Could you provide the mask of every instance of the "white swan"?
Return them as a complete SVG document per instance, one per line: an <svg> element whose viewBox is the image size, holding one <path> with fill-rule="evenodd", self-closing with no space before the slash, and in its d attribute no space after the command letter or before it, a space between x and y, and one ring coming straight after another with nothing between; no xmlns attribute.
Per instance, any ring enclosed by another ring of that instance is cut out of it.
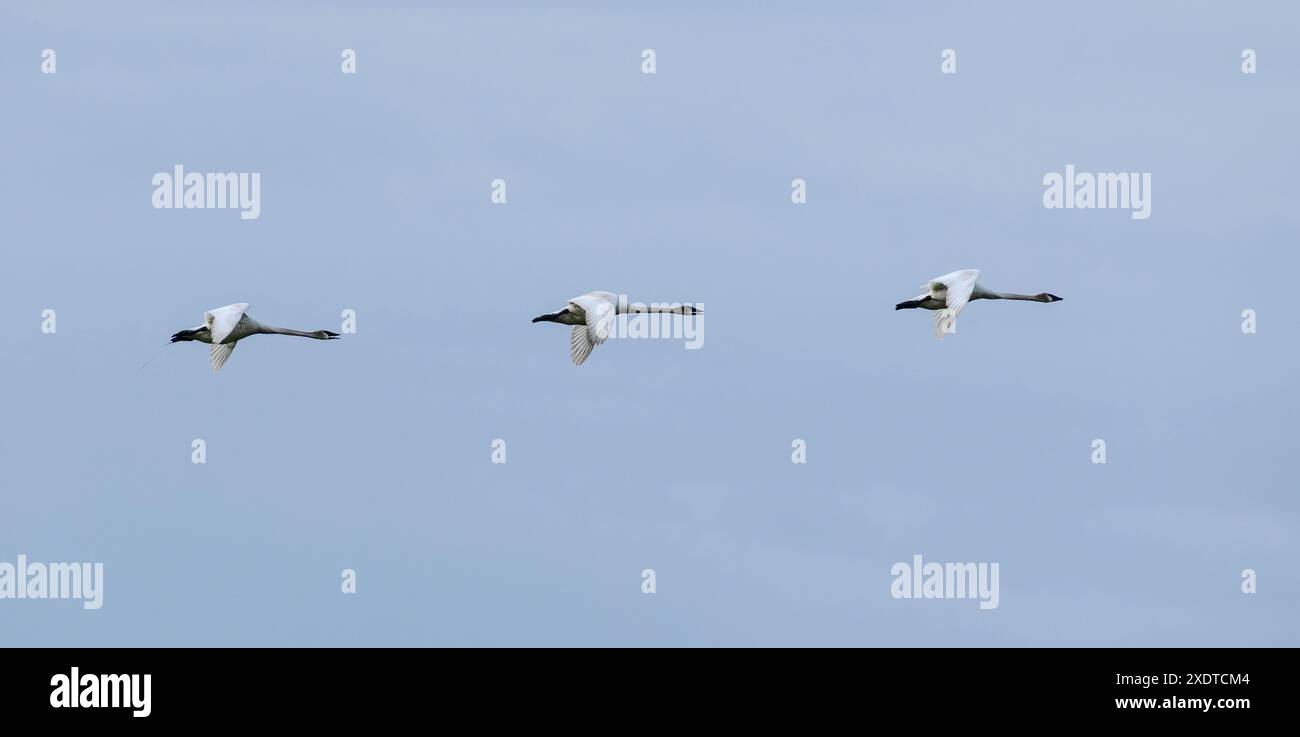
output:
<svg viewBox="0 0 1300 737"><path fill-rule="evenodd" d="M897 304L895 310L917 308L935 310L934 323L935 335L941 340L946 333L954 332L956 318L967 302L979 299L1002 299L1031 301L1048 303L1062 301L1061 297L1048 293L1029 295L996 292L985 289L977 283L979 270L970 269L957 271L937 277L921 287L924 292L913 299Z"/></svg>
<svg viewBox="0 0 1300 737"><path fill-rule="evenodd" d="M196 328L178 331L171 338L171 342L196 341L211 344L210 355L211 369L215 373L221 369L233 351L237 341L255 334L273 334L306 337L323 340L337 339L339 334L324 330L309 332L266 326L250 318L246 313L248 303L236 303L204 312L204 323Z"/></svg>
<svg viewBox="0 0 1300 737"><path fill-rule="evenodd" d="M554 322L573 326L571 333L571 357L574 365L582 365L596 345L603 343L609 336L617 314L664 313L684 315L702 315L702 311L690 305L679 305L669 306L628 304L612 292L595 291L570 299L565 308L533 318L532 322Z"/></svg>

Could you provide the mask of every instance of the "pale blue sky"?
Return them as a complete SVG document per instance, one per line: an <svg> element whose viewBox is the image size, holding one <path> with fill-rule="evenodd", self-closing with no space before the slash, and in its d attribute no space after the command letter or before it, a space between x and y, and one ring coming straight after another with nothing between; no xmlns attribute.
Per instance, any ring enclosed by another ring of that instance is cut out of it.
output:
<svg viewBox="0 0 1300 737"><path fill-rule="evenodd" d="M701 10L696 3L450 6L350 4L151 3L129 16L100 4L19 2L0 7L4 256L0 277L3 504L0 557L105 563L104 608L91 612L65 601L0 601L0 645L1297 645L1296 326L1284 289L1297 268L1299 11L1290 3L1092 3L1072 9L1015 3L830 3ZM634 300L703 302L708 316L703 350L665 341L611 341L579 369L569 364L567 328L528 321L591 289L626 293ZM178 344L138 371L175 330L199 323L203 310L243 300L268 324L337 330L344 307L358 311L358 333L331 343L265 336L244 342L220 376L209 373L206 346ZM179 163L194 171L261 171L262 217L243 222L234 211L152 210L150 177ZM1151 171L1152 218L1134 222L1125 211L1045 211L1041 177L1072 163L1082 171ZM889 567L919 552L928 560L1000 562L1000 605L891 599ZM936 342L928 313L893 311L928 277L979 267L989 288L1062 295L1062 304L974 303L955 337ZM508 180L509 205L489 205L489 182ZM358 75L340 74L340 49L357 49ZM339 594L341 569L358 570L358 594ZM941 49L957 49L958 74L939 74ZM491 439L508 441L509 463L489 464ZM1240 593L1241 569L1258 570L1259 594ZM808 464L790 464L791 439L808 440ZM794 177L808 180L808 205L788 201ZM1240 73L1241 49L1258 51L1258 75ZM208 464L190 464L191 439L208 441ZM41 49L57 50L58 74L40 74ZM640 74L641 49L657 50L658 74ZM640 594L641 569L657 570L658 594ZM1242 309L1258 311L1258 335L1241 334ZM57 309L58 334L39 332L44 308ZM1096 437L1108 441L1108 464L1089 462Z"/></svg>

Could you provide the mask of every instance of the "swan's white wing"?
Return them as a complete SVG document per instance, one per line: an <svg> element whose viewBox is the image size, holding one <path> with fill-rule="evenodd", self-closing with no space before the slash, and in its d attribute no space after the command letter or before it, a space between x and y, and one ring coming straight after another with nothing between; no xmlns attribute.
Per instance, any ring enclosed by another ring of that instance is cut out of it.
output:
<svg viewBox="0 0 1300 737"><path fill-rule="evenodd" d="M616 305L606 297L593 294L587 294L570 300L570 306L573 311L582 313L585 317L585 325L575 325L571 334L571 357L575 365L582 365L594 347L604 342L610 334L616 317Z"/></svg>
<svg viewBox="0 0 1300 737"><path fill-rule="evenodd" d="M239 323L248 307L248 303L237 303L208 311L204 313L205 324L209 327L213 345L219 344L226 339Z"/></svg>
<svg viewBox="0 0 1300 737"><path fill-rule="evenodd" d="M571 332L571 357L574 365L581 365L590 354L594 347L588 338L588 330L586 325L573 325Z"/></svg>
<svg viewBox="0 0 1300 737"><path fill-rule="evenodd" d="M232 342L227 344L212 344L210 348L210 359L212 372L215 374L222 368L232 353L237 343Z"/></svg>
<svg viewBox="0 0 1300 737"><path fill-rule="evenodd" d="M589 339L593 345L599 345L607 339L611 331L616 315L616 308L614 303L606 297L589 294L574 298L570 302L570 306L583 314L586 323Z"/></svg>
<svg viewBox="0 0 1300 737"><path fill-rule="evenodd" d="M950 309L942 309L936 311L934 315L934 333L937 338L942 340L944 335L955 331L955 322L957 313Z"/></svg>
<svg viewBox="0 0 1300 737"><path fill-rule="evenodd" d="M937 299L944 299L944 293L951 286L970 281L972 288L980 273L978 269L967 269L952 272L932 279L921 287L924 291Z"/></svg>
<svg viewBox="0 0 1300 737"><path fill-rule="evenodd" d="M934 328L936 337L940 339L954 330L957 316L969 300L975 286L979 271L973 269L954 272L937 278L927 284L932 296L944 300L946 307L936 311L934 318Z"/></svg>

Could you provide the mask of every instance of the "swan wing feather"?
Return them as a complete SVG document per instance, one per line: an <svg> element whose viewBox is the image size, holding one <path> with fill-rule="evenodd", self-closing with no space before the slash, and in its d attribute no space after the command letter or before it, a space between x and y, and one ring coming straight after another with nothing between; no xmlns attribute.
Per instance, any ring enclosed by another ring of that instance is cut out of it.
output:
<svg viewBox="0 0 1300 737"><path fill-rule="evenodd" d="M571 356L575 365L582 365L594 347L604 342L610 336L616 315L616 305L604 294L590 293L570 300L570 308L584 316L585 324L574 326L571 335Z"/></svg>
<svg viewBox="0 0 1300 737"><path fill-rule="evenodd" d="M204 312L204 320L209 329L213 344L220 344L232 333L240 322L249 306L248 303L236 303Z"/></svg>
<svg viewBox="0 0 1300 737"><path fill-rule="evenodd" d="M574 325L571 330L571 358L575 366L582 365L590 354L594 346L589 340L587 326L583 325Z"/></svg>
<svg viewBox="0 0 1300 737"><path fill-rule="evenodd" d="M214 343L210 346L210 355L211 369L214 374L220 371L232 353L237 343L220 344Z"/></svg>
<svg viewBox="0 0 1300 737"><path fill-rule="evenodd" d="M936 337L942 339L944 335L954 331L957 317L969 300L973 292L979 272L973 268L950 273L930 281L927 286L932 296L945 302L945 308L936 311L934 318L934 328Z"/></svg>

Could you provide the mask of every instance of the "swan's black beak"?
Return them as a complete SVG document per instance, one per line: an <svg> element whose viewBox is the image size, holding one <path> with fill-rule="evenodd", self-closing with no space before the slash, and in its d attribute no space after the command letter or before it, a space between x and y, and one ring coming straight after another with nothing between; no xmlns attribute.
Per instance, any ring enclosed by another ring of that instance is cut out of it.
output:
<svg viewBox="0 0 1300 737"><path fill-rule="evenodd" d="M1046 296L1049 302L1063 301L1063 298L1053 294L1048 293Z"/></svg>
<svg viewBox="0 0 1300 737"><path fill-rule="evenodd" d="M534 323L549 321L556 322L556 318L554 314L546 314L538 316L532 319L531 322Z"/></svg>

